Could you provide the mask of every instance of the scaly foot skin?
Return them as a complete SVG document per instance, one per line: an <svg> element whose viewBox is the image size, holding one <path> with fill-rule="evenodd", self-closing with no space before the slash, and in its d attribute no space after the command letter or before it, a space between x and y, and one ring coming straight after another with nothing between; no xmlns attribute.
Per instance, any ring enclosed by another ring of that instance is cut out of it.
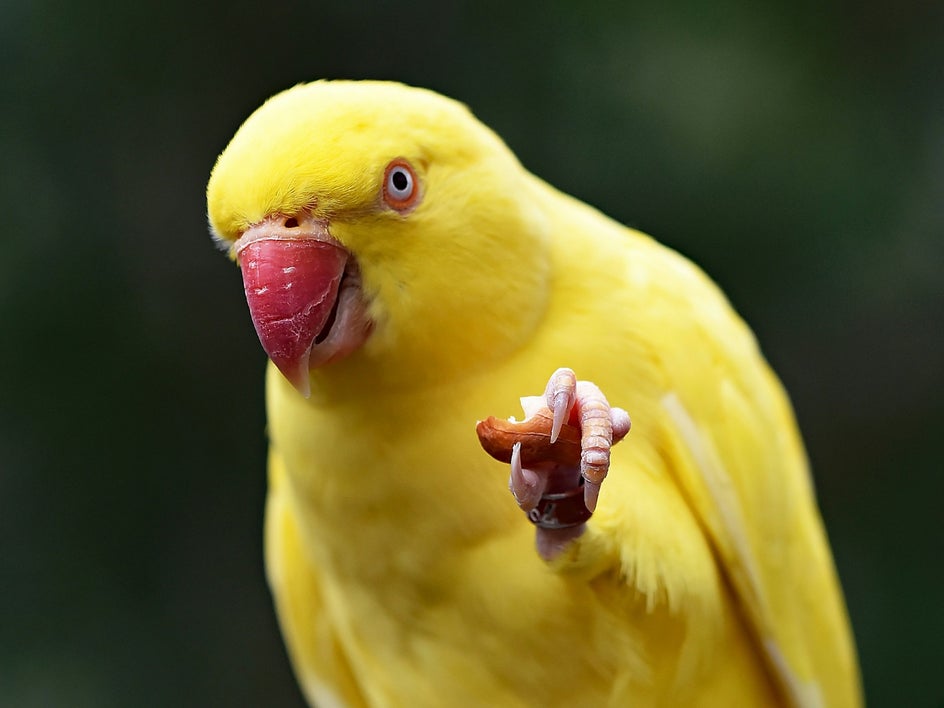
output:
<svg viewBox="0 0 944 708"><path fill-rule="evenodd" d="M477 426L484 449L498 459L511 462L509 487L518 504L536 526L536 545L539 555L546 560L553 560L575 539L583 533L588 519L596 507L602 483L609 468L610 448L625 437L630 429L630 418L626 411L610 406L600 389L593 383L577 380L573 370L562 368L552 374L543 396L524 397L521 401L527 420L520 423L507 423L491 418Z"/></svg>

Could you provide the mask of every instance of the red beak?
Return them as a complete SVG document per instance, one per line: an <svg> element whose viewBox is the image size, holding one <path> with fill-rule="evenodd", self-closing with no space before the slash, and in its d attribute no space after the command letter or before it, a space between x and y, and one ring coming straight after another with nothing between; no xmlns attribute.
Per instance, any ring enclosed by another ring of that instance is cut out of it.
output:
<svg viewBox="0 0 944 708"><path fill-rule="evenodd" d="M281 217L271 217L248 229L236 244L237 252L242 271L246 296L253 322L261 343L268 356L289 382L306 398L310 394L309 360L313 343L328 332L337 302L339 287L349 255L328 233L325 223L305 219L300 226L298 220Z"/></svg>

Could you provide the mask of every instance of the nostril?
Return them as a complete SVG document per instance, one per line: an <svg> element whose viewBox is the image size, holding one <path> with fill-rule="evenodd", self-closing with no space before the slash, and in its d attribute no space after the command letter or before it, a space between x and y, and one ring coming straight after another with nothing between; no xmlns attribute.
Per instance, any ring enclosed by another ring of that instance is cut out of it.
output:
<svg viewBox="0 0 944 708"><path fill-rule="evenodd" d="M290 217L284 220L284 227L289 228L297 228L299 225L298 220L294 217Z"/></svg>

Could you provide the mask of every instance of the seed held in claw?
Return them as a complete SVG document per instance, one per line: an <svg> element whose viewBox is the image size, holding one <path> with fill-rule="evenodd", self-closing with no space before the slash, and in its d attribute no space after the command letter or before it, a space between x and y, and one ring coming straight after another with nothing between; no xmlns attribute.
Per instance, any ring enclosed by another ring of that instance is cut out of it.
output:
<svg viewBox="0 0 944 708"><path fill-rule="evenodd" d="M581 461L581 428L564 423L555 442L551 442L554 413L545 406L526 420L517 422L491 417L477 423L476 430L483 449L494 458L508 464L511 460L513 446L517 443L521 444L520 452L521 462L524 466L542 462L551 462L571 466L579 466Z"/></svg>

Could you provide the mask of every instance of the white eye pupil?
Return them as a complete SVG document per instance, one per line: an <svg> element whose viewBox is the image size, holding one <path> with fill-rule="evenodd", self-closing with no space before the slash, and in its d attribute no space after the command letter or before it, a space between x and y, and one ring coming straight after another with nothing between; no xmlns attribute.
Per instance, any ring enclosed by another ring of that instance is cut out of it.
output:
<svg viewBox="0 0 944 708"><path fill-rule="evenodd" d="M395 168L390 172L388 180L388 190L394 197L403 198L409 195L412 190L412 177L404 168Z"/></svg>

